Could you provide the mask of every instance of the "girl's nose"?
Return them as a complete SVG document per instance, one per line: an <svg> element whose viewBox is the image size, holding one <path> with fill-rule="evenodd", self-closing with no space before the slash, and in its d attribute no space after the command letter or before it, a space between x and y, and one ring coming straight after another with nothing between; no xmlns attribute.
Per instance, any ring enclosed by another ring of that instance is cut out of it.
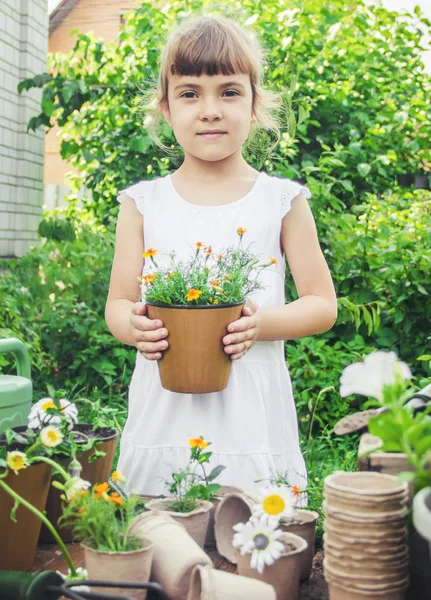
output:
<svg viewBox="0 0 431 600"><path fill-rule="evenodd" d="M219 104L216 100L211 99L207 99L202 101L200 112L200 119L202 120L209 121L218 120L222 118L222 113L221 108Z"/></svg>

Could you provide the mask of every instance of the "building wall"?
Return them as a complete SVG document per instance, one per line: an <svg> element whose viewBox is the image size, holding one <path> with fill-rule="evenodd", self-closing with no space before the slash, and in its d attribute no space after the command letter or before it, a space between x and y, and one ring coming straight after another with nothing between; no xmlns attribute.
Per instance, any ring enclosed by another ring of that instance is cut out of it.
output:
<svg viewBox="0 0 431 600"><path fill-rule="evenodd" d="M121 22L121 15L124 11L137 9L140 4L139 0L80 0L69 12L65 10L65 18L49 36L49 52L69 52L74 46L77 38L76 34L70 35L71 30L76 29L83 33L93 32L96 36L107 42L116 40ZM66 172L73 170L69 164L61 159L60 152L60 145L57 135L60 128L54 127L45 137L45 157L44 184L63 184Z"/></svg>
<svg viewBox="0 0 431 600"><path fill-rule="evenodd" d="M27 132L27 124L30 118L40 112L40 90L32 90L18 95L17 84L25 78L29 78L46 70L48 31L47 0L30 0L26 1L8 0L1 0L0 5L0 257L20 256L38 240L37 228L41 219L43 198L44 131Z"/></svg>

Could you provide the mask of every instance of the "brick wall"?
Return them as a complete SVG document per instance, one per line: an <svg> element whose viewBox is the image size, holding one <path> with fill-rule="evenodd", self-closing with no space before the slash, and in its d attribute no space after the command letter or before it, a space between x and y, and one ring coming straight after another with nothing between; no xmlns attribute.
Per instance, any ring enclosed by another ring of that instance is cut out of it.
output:
<svg viewBox="0 0 431 600"><path fill-rule="evenodd" d="M44 132L27 133L27 124L30 118L40 111L40 90L17 94L17 85L23 79L45 71L48 40L47 0L1 0L0 5L0 257L17 256L23 255L30 245L34 245L38 238L37 229L42 214L43 192L43 172Z"/></svg>

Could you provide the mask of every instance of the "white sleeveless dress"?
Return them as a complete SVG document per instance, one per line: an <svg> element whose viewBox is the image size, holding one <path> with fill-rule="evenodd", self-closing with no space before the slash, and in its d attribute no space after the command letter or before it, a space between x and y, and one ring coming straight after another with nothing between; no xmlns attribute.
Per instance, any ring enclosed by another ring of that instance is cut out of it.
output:
<svg viewBox="0 0 431 600"><path fill-rule="evenodd" d="M122 435L118 468L126 478L126 491L151 495L168 494L166 482L171 480L171 473L186 467L190 452L187 439L202 436L213 444L208 448L213 452L209 469L220 464L227 467L216 481L221 484L236 486L251 493L263 485L254 481L281 473L290 482L304 488L306 484L306 468L299 446L297 418L289 373L285 362L283 341L258 342L239 360L233 362L228 387L222 391L208 394L177 394L162 388L156 361L150 361L138 352L129 392L128 418ZM260 173L251 191L238 201L224 205L210 206L194 205L183 199L176 190L170 175L150 181L142 181L120 192L119 202L126 196L134 200L139 211L143 215L145 248L158 249L157 260L159 265L169 261L168 254L174 249L178 260L189 260L192 245L199 241L211 246L215 253L238 242L238 226L247 229L242 242L245 247L252 243L251 251L265 260L272 256L277 259L277 265L262 271L263 287L250 298L260 307L276 307L285 305L285 263L280 244L282 219L290 209L293 198L302 192L307 198L311 196L308 189L293 181ZM148 260L143 273L152 270Z"/></svg>

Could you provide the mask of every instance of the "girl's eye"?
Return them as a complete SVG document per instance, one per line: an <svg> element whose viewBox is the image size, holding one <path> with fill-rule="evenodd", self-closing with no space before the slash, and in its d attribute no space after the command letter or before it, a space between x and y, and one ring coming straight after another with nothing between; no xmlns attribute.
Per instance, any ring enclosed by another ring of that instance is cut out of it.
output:
<svg viewBox="0 0 431 600"><path fill-rule="evenodd" d="M232 97L237 96L240 94L235 90L227 90L223 93L228 94L228 97Z"/></svg>
<svg viewBox="0 0 431 600"><path fill-rule="evenodd" d="M185 92L179 97L184 98L194 98L192 97L196 96L196 92L190 91L186 91L188 92Z"/></svg>

